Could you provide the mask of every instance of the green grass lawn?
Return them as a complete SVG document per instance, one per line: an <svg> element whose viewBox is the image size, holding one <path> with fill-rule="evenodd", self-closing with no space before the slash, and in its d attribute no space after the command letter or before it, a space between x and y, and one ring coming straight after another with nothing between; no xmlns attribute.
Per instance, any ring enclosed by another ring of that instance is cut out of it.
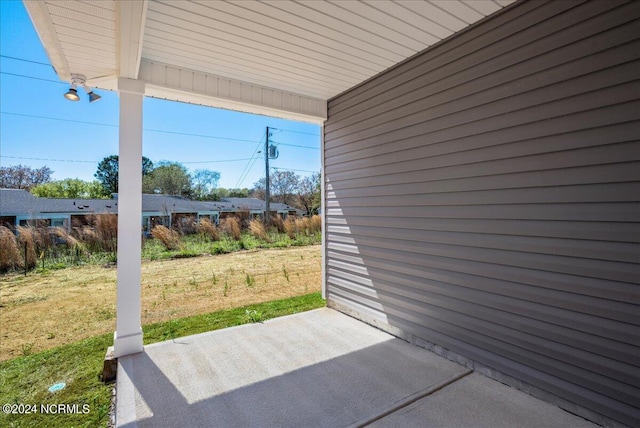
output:
<svg viewBox="0 0 640 428"><path fill-rule="evenodd" d="M145 240L142 255L143 260L152 260L199 256L203 254L221 254L244 250L248 250L260 248L283 248L295 246L299 246L312 245L321 243L321 232L310 233L309 235L299 234L293 240L285 234L279 233L269 233L269 241L261 240L245 232L242 235L240 240L235 240L225 236L218 241L211 241L205 238L201 235L189 235L181 237L181 248L177 250L167 250L161 242L156 239Z"/></svg>
<svg viewBox="0 0 640 428"><path fill-rule="evenodd" d="M35 354L17 358L0 363L0 404L23 405L19 410L26 409L31 410L32 414L12 414L0 413L0 427L86 427L107 426L113 385L106 385L99 380L107 348L113 344L113 334L109 333ZM325 302L319 292L307 295L269 302L143 326L144 340L146 344L252 322L258 322L280 316L306 311L324 306ZM44 408L53 410L60 404L77 405L78 412L74 414L45 414L40 411ZM67 387L55 393L48 392L48 387L59 382L65 382Z"/></svg>
<svg viewBox="0 0 640 428"><path fill-rule="evenodd" d="M282 248L320 244L322 239L319 230L308 234L300 233L293 239L283 233L270 232L268 241L254 237L246 231L241 234L240 240L236 240L224 235L217 241L212 241L199 234L181 236L180 241L180 249L168 250L158 239L144 239L142 254L142 260L159 260L177 258L195 257L205 254L223 254L246 250L273 248ZM68 267L80 265L102 265L116 262L116 254L99 250L89 251L79 251L79 249L55 248L38 252L35 268L38 272L45 273L51 270L63 269Z"/></svg>

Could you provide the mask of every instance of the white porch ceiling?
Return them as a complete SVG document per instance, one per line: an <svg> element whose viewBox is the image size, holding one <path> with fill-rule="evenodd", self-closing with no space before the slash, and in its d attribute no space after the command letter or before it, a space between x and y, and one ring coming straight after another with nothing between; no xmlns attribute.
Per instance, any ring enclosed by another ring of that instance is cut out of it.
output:
<svg viewBox="0 0 640 428"><path fill-rule="evenodd" d="M147 95L302 120L321 121L326 115L326 100L350 88L510 4L515 0L410 0L274 1L170 0L23 0L54 67L62 80L70 80L71 73L85 74L92 86L114 90L117 77L138 78L147 81Z"/></svg>

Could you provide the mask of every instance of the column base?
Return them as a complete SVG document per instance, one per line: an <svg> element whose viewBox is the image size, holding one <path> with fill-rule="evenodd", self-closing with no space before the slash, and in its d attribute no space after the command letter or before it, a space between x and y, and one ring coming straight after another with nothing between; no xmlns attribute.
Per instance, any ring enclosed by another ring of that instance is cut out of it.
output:
<svg viewBox="0 0 640 428"><path fill-rule="evenodd" d="M114 357L117 358L128 355L138 353L143 351L143 336L142 329L139 327L139 331L131 334L119 336L117 330L114 334Z"/></svg>

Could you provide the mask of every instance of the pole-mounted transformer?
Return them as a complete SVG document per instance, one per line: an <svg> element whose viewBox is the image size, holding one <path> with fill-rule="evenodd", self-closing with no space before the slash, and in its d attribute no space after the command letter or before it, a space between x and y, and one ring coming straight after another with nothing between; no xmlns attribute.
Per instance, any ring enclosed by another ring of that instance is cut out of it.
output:
<svg viewBox="0 0 640 428"><path fill-rule="evenodd" d="M277 159L279 155L279 152L277 146L273 145L270 145L268 151L270 160L271 159Z"/></svg>

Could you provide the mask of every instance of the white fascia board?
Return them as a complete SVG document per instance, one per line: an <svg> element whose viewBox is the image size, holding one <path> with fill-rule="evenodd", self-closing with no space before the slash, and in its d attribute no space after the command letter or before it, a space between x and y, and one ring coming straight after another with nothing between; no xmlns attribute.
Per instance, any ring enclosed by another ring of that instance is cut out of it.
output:
<svg viewBox="0 0 640 428"><path fill-rule="evenodd" d="M171 66L163 63L147 61L143 59L141 63L139 78L147 83L145 95L151 97L263 115L317 124L321 124L327 119L327 104L326 100L293 93L201 72Z"/></svg>
<svg viewBox="0 0 640 428"><path fill-rule="evenodd" d="M142 54L143 38L144 34L148 2L147 0L139 1L116 1L116 7L118 46L119 76L131 79L137 79L138 77Z"/></svg>
<svg viewBox="0 0 640 428"><path fill-rule="evenodd" d="M162 216L166 215L165 214L159 211L143 211L142 213L143 217Z"/></svg>
<svg viewBox="0 0 640 428"><path fill-rule="evenodd" d="M22 220L33 220L56 219L68 219L72 215L81 214L83 213L77 213L38 213L18 215L16 217L16 221L18 222ZM95 213L87 213L87 215Z"/></svg>
<svg viewBox="0 0 640 428"><path fill-rule="evenodd" d="M69 82L71 81L71 73L52 20L46 2L41 0L23 0L23 2L52 66L60 79Z"/></svg>

